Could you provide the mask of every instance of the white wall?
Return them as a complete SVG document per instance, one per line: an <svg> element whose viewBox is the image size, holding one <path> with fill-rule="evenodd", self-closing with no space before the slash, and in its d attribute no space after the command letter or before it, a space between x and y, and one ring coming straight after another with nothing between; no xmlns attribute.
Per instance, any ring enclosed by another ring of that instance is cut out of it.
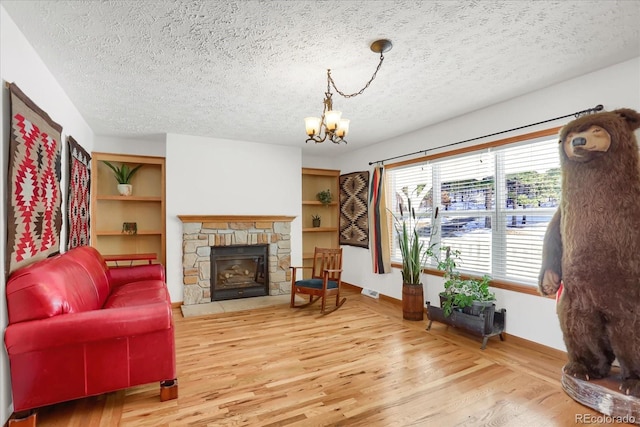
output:
<svg viewBox="0 0 640 427"><path fill-rule="evenodd" d="M336 168L345 173L372 169L368 162L440 146L529 124L572 113L601 104L608 110L625 107L640 110L640 57L632 60L585 75L487 108L386 141L371 147L352 152L336 160ZM555 300L497 289L498 308L507 308L506 329L508 333L558 349L565 350L555 311ZM376 290L385 295L401 300L402 293L401 276L398 268L388 275L376 275L372 273L370 251L345 245L345 271L342 278L350 283ZM563 125L572 119L568 118L546 124L476 141L470 144L459 145L454 148L483 143L511 136ZM427 300L438 301L437 296L442 287L442 278L430 275L426 277L425 294ZM435 150L430 154L445 150Z"/></svg>
<svg viewBox="0 0 640 427"><path fill-rule="evenodd" d="M0 129L2 140L2 149L0 155L2 182L0 189L0 244L2 248L0 259L0 296L0 329L4 332L7 325L6 298L6 284L4 274L5 267L6 233L7 226L5 200L6 196L8 159L9 133L10 98L8 89L3 86L5 82L14 83L55 121L63 126L62 135L63 148L62 165L62 185L63 207L66 202L66 177L67 157L66 136L71 135L88 151L92 151L94 134L78 111L7 13L4 7L0 6L0 75L3 81L0 114L2 118ZM4 424L13 411L11 400L11 389L8 359L4 345L0 351L0 422ZM61 236L61 250L64 250L66 231L64 224Z"/></svg>
<svg viewBox="0 0 640 427"><path fill-rule="evenodd" d="M302 167L308 168L327 169L339 169L335 157L325 157L313 155L303 154L302 163ZM338 156L339 154L340 150L335 154ZM339 150L341 148L335 147Z"/></svg>
<svg viewBox="0 0 640 427"><path fill-rule="evenodd" d="M93 151L98 152L135 155L165 157L166 152L165 135L159 135L153 138L144 139L136 138L124 138L96 135L95 137Z"/></svg>
<svg viewBox="0 0 640 427"><path fill-rule="evenodd" d="M293 265L301 265L302 260L301 223L301 148L240 141L169 134L166 140L166 206L167 258L166 262L167 282L173 302L183 301L182 256L182 224L177 215L284 215L297 217L291 224L291 256Z"/></svg>

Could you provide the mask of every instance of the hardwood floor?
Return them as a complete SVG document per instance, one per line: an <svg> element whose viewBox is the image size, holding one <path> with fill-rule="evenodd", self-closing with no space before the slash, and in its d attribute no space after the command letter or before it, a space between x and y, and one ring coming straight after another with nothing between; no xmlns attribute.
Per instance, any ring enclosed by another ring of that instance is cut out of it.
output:
<svg viewBox="0 0 640 427"><path fill-rule="evenodd" d="M499 341L497 337L490 339L485 351L480 350L480 340L434 322L431 331L425 331L426 322L403 321L399 305L347 292L347 301L338 311L323 317L319 316L319 306L298 310L282 306L186 319L175 309L179 398L160 403L158 383L43 408L38 415L39 426L319 426L567 426L575 424L576 414L600 415L575 402L564 393L560 385L560 371L565 361L559 351L542 352L520 345L518 340Z"/></svg>

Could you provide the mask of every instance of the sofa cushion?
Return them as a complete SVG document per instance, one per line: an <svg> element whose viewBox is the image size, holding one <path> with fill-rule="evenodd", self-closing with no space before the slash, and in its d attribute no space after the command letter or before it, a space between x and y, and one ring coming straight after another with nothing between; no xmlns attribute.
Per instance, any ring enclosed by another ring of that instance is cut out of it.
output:
<svg viewBox="0 0 640 427"><path fill-rule="evenodd" d="M107 269L107 276L111 290L120 286L137 281L155 279L166 283L164 266L160 264L150 264L148 265L139 265L127 267L116 267Z"/></svg>
<svg viewBox="0 0 640 427"><path fill-rule="evenodd" d="M148 280L141 280L122 285L112 291L110 297L117 295L125 295L129 293L136 292L143 290L154 289L165 289L166 287L164 281L153 279Z"/></svg>
<svg viewBox="0 0 640 427"><path fill-rule="evenodd" d="M7 283L6 290L9 324L31 320L43 319L67 313L74 313L91 310L99 309L102 305L92 279L87 270L71 258L59 255L17 270L11 275Z"/></svg>
<svg viewBox="0 0 640 427"><path fill-rule="evenodd" d="M104 309L137 306L161 302L169 302L170 298L164 282L157 280L145 280L120 286L110 295L103 307Z"/></svg>
<svg viewBox="0 0 640 427"><path fill-rule="evenodd" d="M65 253L65 256L69 257L80 264L87 272L91 278L97 291L100 306L103 304L110 292L110 286L107 273L108 268L102 256L95 248L88 246L81 246L70 250Z"/></svg>

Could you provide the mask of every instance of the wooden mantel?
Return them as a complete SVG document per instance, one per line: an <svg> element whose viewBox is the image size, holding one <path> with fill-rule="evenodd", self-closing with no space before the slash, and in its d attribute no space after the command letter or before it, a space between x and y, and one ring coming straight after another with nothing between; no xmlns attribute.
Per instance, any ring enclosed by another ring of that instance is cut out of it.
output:
<svg viewBox="0 0 640 427"><path fill-rule="evenodd" d="M294 220L296 216L276 216L254 215L178 215L178 218L184 223L216 222L290 222Z"/></svg>

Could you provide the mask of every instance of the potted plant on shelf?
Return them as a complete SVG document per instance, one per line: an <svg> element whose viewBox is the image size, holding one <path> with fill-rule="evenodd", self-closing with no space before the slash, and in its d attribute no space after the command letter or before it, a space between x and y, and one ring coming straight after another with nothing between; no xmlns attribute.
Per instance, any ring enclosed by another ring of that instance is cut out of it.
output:
<svg viewBox="0 0 640 427"><path fill-rule="evenodd" d="M127 164L123 164L119 167L114 165L107 161L103 160L103 163L111 169L114 173L114 177L118 183L118 191L120 195L126 196L130 196L132 193L132 186L130 182L132 177L143 165L138 165L132 168L130 168Z"/></svg>
<svg viewBox="0 0 640 427"><path fill-rule="evenodd" d="M332 200L332 195L329 188L326 190L318 192L316 196L319 201L324 205L328 205Z"/></svg>
<svg viewBox="0 0 640 427"><path fill-rule="evenodd" d="M313 227L320 227L321 221L321 217L318 215L312 215L312 223Z"/></svg>
<svg viewBox="0 0 640 427"><path fill-rule="evenodd" d="M403 291L402 295L403 317L406 320L422 320L424 309L424 292L421 280L422 267L428 258L433 255L432 249L435 244L431 243L433 232L432 232L428 243L420 239L417 229L417 221L415 211L411 205L411 201L409 198L407 217L405 220L402 203L399 207L401 219L392 214L394 218L394 227L396 231L402 262ZM437 217L438 211L436 208L434 218Z"/></svg>

